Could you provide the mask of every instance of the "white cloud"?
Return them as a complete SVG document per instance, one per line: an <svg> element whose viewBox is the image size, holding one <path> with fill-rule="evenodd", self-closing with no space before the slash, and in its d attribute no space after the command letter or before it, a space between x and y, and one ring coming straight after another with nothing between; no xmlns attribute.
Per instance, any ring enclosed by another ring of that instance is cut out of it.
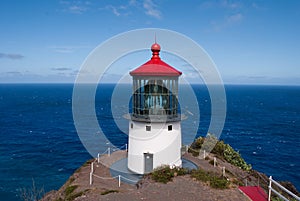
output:
<svg viewBox="0 0 300 201"><path fill-rule="evenodd" d="M105 6L106 11L107 10L109 10L116 16L120 16L121 14L120 9L125 9L125 7L121 6L123 7L116 7L112 5L109 5Z"/></svg>
<svg viewBox="0 0 300 201"><path fill-rule="evenodd" d="M161 19L162 18L162 14L161 13L158 9L157 7L159 7L155 4L154 4L152 0L145 0L143 4L143 6L145 10L145 14L149 16L153 17L157 19Z"/></svg>
<svg viewBox="0 0 300 201"><path fill-rule="evenodd" d="M111 11L114 15L118 17L121 16L127 16L129 14L128 10L128 6L126 5L115 6L111 5L108 5L103 8L100 8L100 10L106 10Z"/></svg>
<svg viewBox="0 0 300 201"><path fill-rule="evenodd" d="M222 0L218 1L206 1L202 3L201 3L200 7L204 9L217 8L221 8L229 10L235 10L239 9L244 6L243 5L241 2L233 1Z"/></svg>
<svg viewBox="0 0 300 201"><path fill-rule="evenodd" d="M129 3L129 5L137 5L137 1L135 0L130 0Z"/></svg>
<svg viewBox="0 0 300 201"><path fill-rule="evenodd" d="M226 21L228 24L237 23L241 21L242 21L243 17L244 16L240 13L236 13L238 14L234 14L232 15L227 17Z"/></svg>
<svg viewBox="0 0 300 201"><path fill-rule="evenodd" d="M214 31L220 31L228 27L241 23L244 17L241 13L237 13L229 16L223 17L225 18L220 21L212 21L211 23L213 32Z"/></svg>
<svg viewBox="0 0 300 201"><path fill-rule="evenodd" d="M240 2L236 2L230 1L230 2L226 0L223 0L220 4L222 7L232 9L236 9L241 8L242 4Z"/></svg>
<svg viewBox="0 0 300 201"><path fill-rule="evenodd" d="M62 9L63 11L75 14L81 14L87 11L88 9L88 7L91 3L88 1L68 1L63 0L59 2L61 3L60 4L65 8Z"/></svg>
<svg viewBox="0 0 300 201"><path fill-rule="evenodd" d="M87 8L82 6L74 5L73 5L69 7L69 11L72 13L81 14L85 11L87 10Z"/></svg>
<svg viewBox="0 0 300 201"><path fill-rule="evenodd" d="M0 53L0 59L3 58L11 59L14 60L18 60L24 58L24 56L20 54L10 53Z"/></svg>
<svg viewBox="0 0 300 201"><path fill-rule="evenodd" d="M62 67L59 67L55 68L51 68L51 70L56 71L69 71L73 69L70 68Z"/></svg>

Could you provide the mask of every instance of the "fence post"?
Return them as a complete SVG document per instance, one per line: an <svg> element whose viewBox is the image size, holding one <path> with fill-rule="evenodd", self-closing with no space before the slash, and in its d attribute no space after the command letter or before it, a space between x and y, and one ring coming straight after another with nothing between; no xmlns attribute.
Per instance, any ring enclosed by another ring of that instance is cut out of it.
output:
<svg viewBox="0 0 300 201"><path fill-rule="evenodd" d="M121 184L121 177L122 176L118 175L118 184L119 188Z"/></svg>
<svg viewBox="0 0 300 201"><path fill-rule="evenodd" d="M216 167L216 157L214 157L214 167Z"/></svg>
<svg viewBox="0 0 300 201"><path fill-rule="evenodd" d="M245 186L248 186L247 181L247 177L245 180Z"/></svg>
<svg viewBox="0 0 300 201"><path fill-rule="evenodd" d="M91 172L90 172L90 184L91 186L93 181L92 180L93 173Z"/></svg>
<svg viewBox="0 0 300 201"><path fill-rule="evenodd" d="M110 148L111 147L108 147L108 155L109 157L111 153Z"/></svg>
<svg viewBox="0 0 300 201"><path fill-rule="evenodd" d="M226 166L222 167L222 172L224 178L225 176L225 167Z"/></svg>
<svg viewBox="0 0 300 201"><path fill-rule="evenodd" d="M127 153L128 150L128 146L129 145L125 144L125 149Z"/></svg>
<svg viewBox="0 0 300 201"><path fill-rule="evenodd" d="M204 150L203 157L205 160L206 155L206 151Z"/></svg>
<svg viewBox="0 0 300 201"><path fill-rule="evenodd" d="M93 164L95 162L92 162L91 165L91 173L95 172L94 171Z"/></svg>
<svg viewBox="0 0 300 201"><path fill-rule="evenodd" d="M271 188L272 182L272 176L270 176L269 179L269 187L268 200L269 201L271 200L271 190L272 186Z"/></svg>
<svg viewBox="0 0 300 201"><path fill-rule="evenodd" d="M97 158L97 162L100 163L100 154L98 152Z"/></svg>

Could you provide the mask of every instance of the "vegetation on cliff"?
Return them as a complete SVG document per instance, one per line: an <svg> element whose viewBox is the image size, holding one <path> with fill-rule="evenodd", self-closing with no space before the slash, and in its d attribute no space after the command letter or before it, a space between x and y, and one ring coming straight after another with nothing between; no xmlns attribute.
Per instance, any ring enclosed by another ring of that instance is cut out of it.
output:
<svg viewBox="0 0 300 201"><path fill-rule="evenodd" d="M209 134L206 138L202 137L197 138L191 145L188 151L189 152L193 154L193 156L199 156L200 152L200 149L207 150L205 151L210 150L210 147L214 147L211 151L211 153L215 154L218 158L226 160L227 162L239 167L244 170L248 171L252 169L251 165L246 163L244 159L241 157L240 153L234 150L229 144L225 144L223 140L219 141L217 139L214 135Z"/></svg>

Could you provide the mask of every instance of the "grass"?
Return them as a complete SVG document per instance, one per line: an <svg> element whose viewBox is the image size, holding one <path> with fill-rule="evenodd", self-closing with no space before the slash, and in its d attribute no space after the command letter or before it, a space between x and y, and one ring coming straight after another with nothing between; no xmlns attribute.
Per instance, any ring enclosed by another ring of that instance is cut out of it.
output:
<svg viewBox="0 0 300 201"><path fill-rule="evenodd" d="M191 177L196 179L197 180L204 182L208 184L213 188L220 189L224 189L229 188L229 186L230 182L225 178L218 176L214 173L205 171L202 169L192 170L190 173L187 169L183 168L174 168L172 169L168 166L163 166L161 167L156 169L151 173L150 174L152 179L157 182L163 183L167 183L172 180L173 177L178 176L189 174L190 174Z"/></svg>
<svg viewBox="0 0 300 201"><path fill-rule="evenodd" d="M65 194L65 201L69 201L76 200L74 199L81 196L89 190L89 189L84 190L86 191L82 191L75 193L74 192L78 187L77 185L73 185L71 186L67 186L64 192Z"/></svg>
<svg viewBox="0 0 300 201"><path fill-rule="evenodd" d="M117 190L107 190L103 192L101 192L101 195L106 195L112 193L119 193L119 191Z"/></svg>
<svg viewBox="0 0 300 201"><path fill-rule="evenodd" d="M64 192L65 192L66 197L67 197L72 194L74 190L79 186L76 185L72 185L74 186L67 186Z"/></svg>
<svg viewBox="0 0 300 201"><path fill-rule="evenodd" d="M71 201L75 200L75 198L79 197L86 193L88 190L88 189L84 191L82 191L74 194L70 194L68 197L67 196L65 200L67 201Z"/></svg>
<svg viewBox="0 0 300 201"><path fill-rule="evenodd" d="M191 173L191 177L196 179L197 180L204 182L208 184L213 188L220 189L225 189L229 188L229 186L230 182L225 178L220 176L215 175L215 173L204 171L203 169L199 169L197 170L193 170Z"/></svg>
<svg viewBox="0 0 300 201"><path fill-rule="evenodd" d="M69 182L70 185L74 180L75 182L75 178L74 177L70 177L68 182Z"/></svg>

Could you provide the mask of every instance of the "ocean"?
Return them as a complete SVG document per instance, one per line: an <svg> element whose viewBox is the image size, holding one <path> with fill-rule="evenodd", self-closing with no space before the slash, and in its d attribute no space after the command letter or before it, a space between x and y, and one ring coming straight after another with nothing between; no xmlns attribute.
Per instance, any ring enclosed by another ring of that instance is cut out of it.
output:
<svg viewBox="0 0 300 201"><path fill-rule="evenodd" d="M75 128L72 113L72 84L0 84L0 200L6 201L13 200L22 200L20 196L22 189L31 188L34 182L35 187L47 191L60 188L73 172L87 160L92 157L82 144ZM276 180L292 181L296 187L300 190L300 86L244 86L226 85L227 107L226 120L221 139L239 151L244 159L255 169L271 176ZM103 151L109 146L119 147L127 143L127 135L121 131L128 125L125 119L121 118L122 114L128 112L125 106L121 105L124 110L119 110L119 120L122 128L118 128L112 116L110 101L115 85L111 84L101 84L97 89L95 100L95 106L100 127L110 142L102 142L96 150ZM190 143L196 136L206 136L211 117L210 102L209 94L206 87L202 85L192 85L200 111L200 121L198 130L193 133L188 120L182 122L182 128L183 142ZM186 111L194 112L194 108L185 107ZM130 90L130 86L123 87Z"/></svg>

